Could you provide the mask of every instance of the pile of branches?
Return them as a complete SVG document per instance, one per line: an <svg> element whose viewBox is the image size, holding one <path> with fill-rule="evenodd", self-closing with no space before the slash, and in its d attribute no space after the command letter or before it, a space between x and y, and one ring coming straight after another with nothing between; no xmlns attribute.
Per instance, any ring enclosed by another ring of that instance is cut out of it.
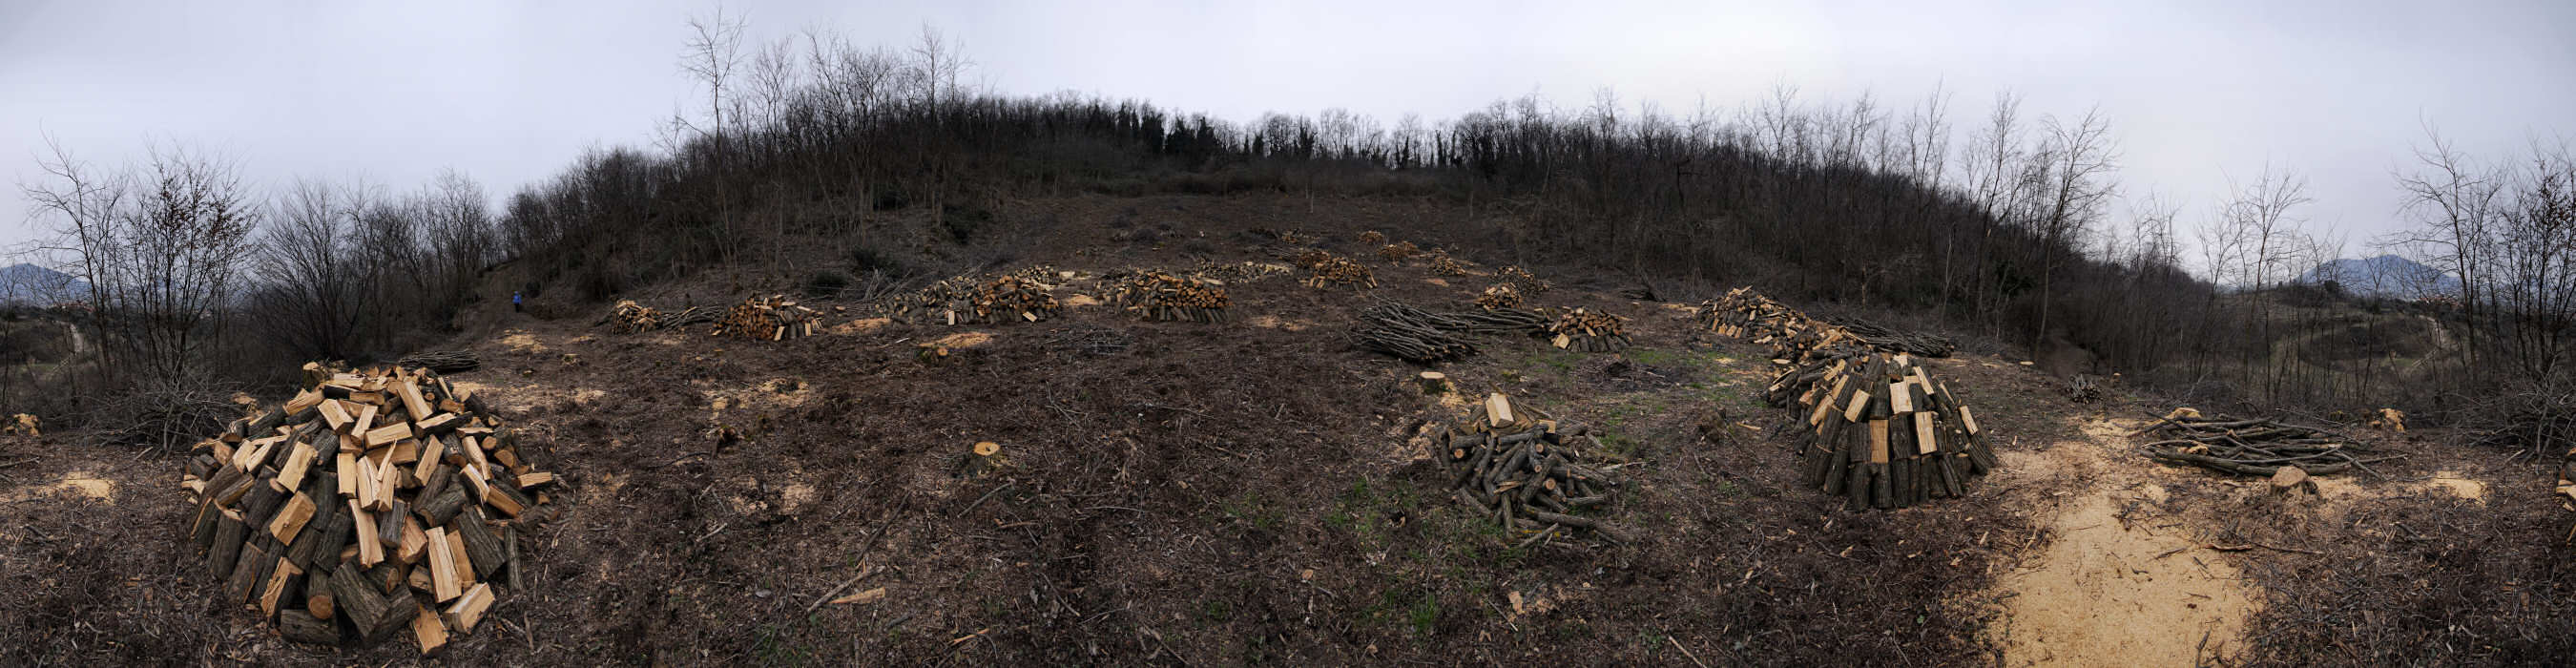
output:
<svg viewBox="0 0 2576 668"><path fill-rule="evenodd" d="M1373 230L1361 232L1357 237L1360 242L1366 244L1385 244L1387 237L1380 232Z"/></svg>
<svg viewBox="0 0 2576 668"><path fill-rule="evenodd" d="M2069 399L2075 403L2090 403L2100 400L2102 396L2101 384L2098 378L2090 374L2079 373L2073 376L2068 383L2068 389Z"/></svg>
<svg viewBox="0 0 2576 668"><path fill-rule="evenodd" d="M1358 345L1362 348L1388 354L1408 361L1425 364L1462 358L1476 354L1477 348L1465 339L1462 332L1447 331L1436 325L1432 314L1407 306L1390 302L1375 305L1363 310L1355 335Z"/></svg>
<svg viewBox="0 0 2576 668"><path fill-rule="evenodd" d="M1831 322L1865 343L1884 351L1927 357L1946 357L1957 349L1957 343L1948 337L1905 331L1855 318L1835 318Z"/></svg>
<svg viewBox="0 0 2576 668"><path fill-rule="evenodd" d="M1545 330L1552 337L1551 341L1556 347L1585 352L1613 352L1626 348L1631 342L1622 329L1626 318L1606 313L1596 313L1579 308L1559 315Z"/></svg>
<svg viewBox="0 0 2576 668"><path fill-rule="evenodd" d="M1846 496L1852 509L1904 507L1933 499L1963 496L1973 479L1999 465L1965 402L1944 384L1935 381L1910 356L1869 351L1841 359L1818 359L1786 369L1766 390L1765 399L1774 406L1796 406L1802 410L1804 420L1798 441L1804 482L1827 493Z"/></svg>
<svg viewBox="0 0 2576 668"><path fill-rule="evenodd" d="M1417 363L1429 363L1474 355L1477 349L1464 337L1476 335L1537 336L1545 334L1548 321L1534 311L1507 309L1438 313L1395 302L1383 302L1364 309L1356 336L1362 348L1382 352Z"/></svg>
<svg viewBox="0 0 2576 668"><path fill-rule="evenodd" d="M638 333L663 329L679 328L694 324L713 322L726 313L724 308L697 306L688 307L675 312L664 312L641 305L631 300L621 300L612 311L606 322L612 324L617 333Z"/></svg>
<svg viewBox="0 0 2576 668"><path fill-rule="evenodd" d="M1441 455L1452 473L1452 495L1473 511L1492 518L1506 531L1529 536L1523 544L1581 530L1618 542L1634 542L1632 533L1608 521L1587 515L1608 506L1621 482L1611 474L1616 467L1594 468L1590 455L1603 449L1585 425L1553 421L1526 407L1514 407L1508 398L1497 392L1478 404L1463 421L1449 426L1440 436Z"/></svg>
<svg viewBox="0 0 2576 668"><path fill-rule="evenodd" d="M1325 253L1325 257L1308 266L1309 276L1303 281L1306 286L1317 288L1339 286L1376 288L1372 272L1366 267L1354 261Z"/></svg>
<svg viewBox="0 0 2576 668"><path fill-rule="evenodd" d="M403 357L396 361L397 366L417 368L425 368L442 374L469 371L479 367L479 358L474 352L467 350L455 350L451 351L433 351L417 352Z"/></svg>
<svg viewBox="0 0 2576 668"><path fill-rule="evenodd" d="M1521 293L1509 283L1492 285L1483 291L1475 301L1476 305L1487 310L1492 310L1518 308L1524 303Z"/></svg>
<svg viewBox="0 0 2576 668"><path fill-rule="evenodd" d="M1192 278L1185 278L1157 271L1144 271L1130 276L1116 285L1110 295L1112 302L1153 322L1186 321L1207 323L1224 322L1229 301L1226 289L1210 282Z"/></svg>
<svg viewBox="0 0 2576 668"><path fill-rule="evenodd" d="M1384 245L1379 249L1378 254L1387 261L1394 262L1408 259L1417 255L1421 252L1418 246L1410 241L1402 241L1396 243Z"/></svg>
<svg viewBox="0 0 2576 668"><path fill-rule="evenodd" d="M1554 287L1552 282L1546 281L1515 265L1502 267L1497 273L1497 277L1509 283L1516 285L1521 291L1533 294L1542 293Z"/></svg>
<svg viewBox="0 0 2576 668"><path fill-rule="evenodd" d="M1290 273L1292 269L1280 265L1247 261L1233 264L1221 264L1208 260L1202 260L1199 266L1190 272L1193 277L1225 284L1247 284Z"/></svg>
<svg viewBox="0 0 2576 668"><path fill-rule="evenodd" d="M231 401L232 392L209 383L175 378L151 376L138 380L135 385L93 399L83 421L103 445L165 452L194 442L240 416L241 408Z"/></svg>
<svg viewBox="0 0 2576 668"><path fill-rule="evenodd" d="M2367 464L2401 457L2397 455L2364 457L2372 448L2357 439L2327 429L2298 425L2267 418L2204 417L2189 409L2180 409L2132 435L2153 439L2142 446L2151 458L2171 464L2189 465L2237 475L2270 477L2286 466L2295 467L2312 476L2339 473L2357 468L2378 476Z"/></svg>
<svg viewBox="0 0 2576 668"><path fill-rule="evenodd" d="M782 294L766 297L752 297L726 310L712 331L712 336L774 341L813 335L820 318L819 312L786 299Z"/></svg>
<svg viewBox="0 0 2576 668"><path fill-rule="evenodd" d="M1427 255L1428 263L1428 272L1436 276L1451 277L1458 277L1471 275L1471 264L1467 262L1456 258L1441 250L1434 250Z"/></svg>

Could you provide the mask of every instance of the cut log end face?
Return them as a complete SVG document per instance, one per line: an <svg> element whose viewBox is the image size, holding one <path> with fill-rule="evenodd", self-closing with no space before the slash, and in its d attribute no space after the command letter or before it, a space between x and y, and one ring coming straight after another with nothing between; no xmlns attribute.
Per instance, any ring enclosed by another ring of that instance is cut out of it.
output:
<svg viewBox="0 0 2576 668"><path fill-rule="evenodd" d="M973 447L974 454L981 457L990 457L999 454L1001 447L998 443L990 441L977 442Z"/></svg>

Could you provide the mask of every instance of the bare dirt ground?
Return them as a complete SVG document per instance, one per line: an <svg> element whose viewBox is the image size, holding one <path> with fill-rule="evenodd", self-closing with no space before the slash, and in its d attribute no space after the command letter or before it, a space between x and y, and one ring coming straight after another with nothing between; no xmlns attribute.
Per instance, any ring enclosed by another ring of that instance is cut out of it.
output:
<svg viewBox="0 0 2576 668"><path fill-rule="evenodd" d="M1305 288L1289 276L1236 288L1233 324L1140 323L1102 304L1067 309L1057 320L978 327L907 325L836 312L828 335L777 343L711 339L695 332L617 335L589 327L598 308L547 320L494 309L457 341L484 356L483 369L457 375L517 424L539 467L565 476L564 514L532 534L530 591L506 593L485 627L454 641L442 661L474 665L1114 664L2039 665L2547 663L2572 642L2566 515L2533 469L2422 439L2390 439L2408 457L2373 478L2330 479L2319 498L2273 498L2256 483L2151 465L2123 436L2147 405L2072 406L2046 376L2010 360L1973 355L1934 363L1986 422L2006 465L1967 498L1891 512L1854 512L1796 483L1784 412L1757 401L1770 365L1758 348L1696 334L1676 309L1612 297L1619 282L1538 266L1563 286L1532 302L1630 315L1638 346L1621 354L1574 354L1529 341L1483 340L1481 355L1443 367L1465 394L1492 391L1598 427L1637 478L1608 516L1641 534L1632 545L1577 539L1524 544L1453 506L1421 434L1464 411L1460 395L1425 395L1407 381L1419 368L1351 349L1344 333L1371 298L1456 309L1491 279L1431 277L1420 266L1383 263L1347 238L1439 216L1415 200L1334 201L1329 225L1305 219L1306 198L1084 197L1039 202L1013 216L1055 221L1016 243L1021 263L1088 271L1260 258L1251 227L1307 230L1376 269L1381 288L1362 294ZM382 664L419 662L407 644L341 650L295 646L215 598L197 557L181 547L177 462L49 434L43 443L0 442L0 498L0 664ZM709 282L644 294L708 304L786 287ZM1003 443L1004 465L980 474L960 465L973 442ZM955 353L946 365L916 362L914 344L946 337ZM1181 220L1158 240L1111 234L1155 227ZM1099 292L1076 280L1059 295Z"/></svg>

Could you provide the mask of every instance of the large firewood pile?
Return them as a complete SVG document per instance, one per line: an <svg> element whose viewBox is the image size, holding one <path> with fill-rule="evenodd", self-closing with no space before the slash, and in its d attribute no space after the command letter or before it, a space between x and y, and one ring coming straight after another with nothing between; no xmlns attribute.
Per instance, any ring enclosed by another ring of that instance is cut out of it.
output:
<svg viewBox="0 0 2576 668"><path fill-rule="evenodd" d="M819 324L820 312L797 304L780 294L767 297L752 297L728 309L715 322L713 336L775 341L814 335Z"/></svg>
<svg viewBox="0 0 2576 668"><path fill-rule="evenodd" d="M1354 332L1360 347L1421 364L1456 359L1476 354L1477 348L1465 338L1473 335L1536 336L1546 332L1547 320L1536 313L1517 309L1501 309L1446 313L1435 313L1400 303L1384 302L1362 310L1360 327Z"/></svg>
<svg viewBox="0 0 2576 668"><path fill-rule="evenodd" d="M2362 441L2328 429L2298 425L2268 418L2203 417L2196 411L2181 408L2136 433L2152 440L2142 446L2151 458L2172 464L2194 466L2237 475L2272 477L2283 467L2296 467L2309 476L2339 473L2358 468L2372 473L2367 464L2395 458L2391 456L2369 457L2371 448Z"/></svg>
<svg viewBox="0 0 2576 668"><path fill-rule="evenodd" d="M1111 302L1152 322L1185 321L1208 323L1224 322L1230 301L1226 289L1211 281L1181 277L1158 271L1143 271L1129 276L1112 288L1110 295Z"/></svg>
<svg viewBox="0 0 2576 668"><path fill-rule="evenodd" d="M1804 483L1830 494L1847 496L1851 509L1904 507L1930 500L1964 495L1973 479L1998 465L1964 399L1935 379L1909 355L1869 351L1839 358L1819 358L1787 368L1766 390L1766 400L1777 406L1795 406L1803 420L1799 440Z"/></svg>
<svg viewBox="0 0 2576 668"><path fill-rule="evenodd" d="M1377 286L1372 273L1367 267L1349 259L1332 255L1323 251L1313 251L1313 253L1322 253L1322 257L1300 256L1301 263L1305 264L1308 274L1303 283L1309 287L1320 288L1334 287L1373 288ZM1304 263L1308 259L1313 259L1312 263Z"/></svg>
<svg viewBox="0 0 2576 668"><path fill-rule="evenodd" d="M1622 482L1613 474L1616 466L1596 468L1593 456L1604 449L1585 425L1549 419L1528 406L1516 406L1499 392L1479 403L1460 421L1441 432L1438 455L1451 471L1453 496L1464 505L1516 535L1530 536L1522 544L1582 530L1618 542L1634 541L1632 533L1597 516L1611 505Z"/></svg>
<svg viewBox="0 0 2576 668"><path fill-rule="evenodd" d="M1624 317L1578 309L1559 314L1548 326L1546 331L1555 347L1584 352L1616 352L1628 346L1631 342L1624 332Z"/></svg>
<svg viewBox="0 0 2576 668"><path fill-rule="evenodd" d="M1052 287L1038 280L1050 270L1043 266L987 277L960 276L944 280L914 292L894 298L879 309L892 319L905 323L971 324L995 324L1020 321L1037 322L1054 317L1063 306L1050 292Z"/></svg>
<svg viewBox="0 0 2576 668"><path fill-rule="evenodd" d="M329 373L284 404L236 421L223 434L194 447L182 484L195 503L188 534L226 606L249 609L292 641L315 644L374 643L408 629L425 654L439 650L450 633L470 633L500 595L524 590L519 535L546 515L554 474L538 471L500 419L432 373L395 367L355 373Z"/></svg>

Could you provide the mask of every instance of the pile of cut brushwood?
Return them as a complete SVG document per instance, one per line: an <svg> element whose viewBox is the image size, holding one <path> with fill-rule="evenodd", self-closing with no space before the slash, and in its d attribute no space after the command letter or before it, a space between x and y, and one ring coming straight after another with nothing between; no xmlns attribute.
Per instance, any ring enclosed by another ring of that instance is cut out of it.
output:
<svg viewBox="0 0 2576 668"><path fill-rule="evenodd" d="M1812 318L1747 287L1731 290L1720 299L1702 304L1698 309L1701 325L1709 331L1771 347L1775 357L1800 361L1799 354L1847 339L1887 352L1926 357L1946 357L1957 348L1955 342L1945 337L1904 332L1863 320L1849 319L1833 322Z"/></svg>
<svg viewBox="0 0 2576 668"><path fill-rule="evenodd" d="M1041 266L984 278L961 276L943 280L921 290L896 298L881 309L891 319L905 323L994 324L1019 321L1036 322L1053 318L1063 306L1050 292L1052 287L1039 281L1052 270Z"/></svg>
<svg viewBox="0 0 2576 668"><path fill-rule="evenodd" d="M425 368L438 373L453 373L473 370L479 367L479 356L469 350L453 350L451 351L423 351L404 356L396 361L397 366L412 368Z"/></svg>
<svg viewBox="0 0 2576 668"><path fill-rule="evenodd" d="M501 595L525 590L519 535L545 517L554 474L538 471L506 427L478 399L462 395L432 372L394 367L346 374L307 364L307 386L287 403L236 421L223 434L194 447L182 485L195 501L188 533L224 603L274 621L287 640L321 645L373 644L407 629L425 654L439 651L450 633L470 633Z"/></svg>
<svg viewBox="0 0 2576 668"><path fill-rule="evenodd" d="M797 304L780 294L767 297L753 297L728 309L715 322L713 336L775 341L814 335L820 320L820 312Z"/></svg>
<svg viewBox="0 0 2576 668"><path fill-rule="evenodd" d="M1611 314L1590 312L1581 308L1560 314L1548 327L1547 332L1556 347L1581 352L1615 352L1626 348L1631 342L1624 332L1625 318Z"/></svg>
<svg viewBox="0 0 2576 668"><path fill-rule="evenodd" d="M1585 425L1550 419L1531 407L1514 405L1505 395L1495 393L1476 405L1462 421L1452 425L1440 434L1440 456L1451 472L1453 496L1472 510L1490 518L1507 531L1526 536L1522 546L1582 530L1616 542L1633 542L1633 533L1596 516L1609 505L1621 483L1613 474L1621 465L1601 466L1593 458L1606 451Z"/></svg>
<svg viewBox="0 0 2576 668"><path fill-rule="evenodd" d="M1936 381L1913 357L1846 345L1827 355L1787 367L1766 390L1765 399L1774 406L1795 406L1803 420L1798 439L1804 482L1829 494L1846 496L1852 509L1906 507L1929 500L1963 496L1974 479L1998 465L1966 403L1944 383Z"/></svg>
<svg viewBox="0 0 2576 668"><path fill-rule="evenodd" d="M1309 287L1318 288L1336 287L1369 288L1377 287L1372 272L1365 266L1346 258L1336 256L1324 251L1316 250L1300 255L1299 262L1309 272L1303 283Z"/></svg>
<svg viewBox="0 0 2576 668"><path fill-rule="evenodd" d="M674 329L702 323L713 322L725 314L725 309L715 307L697 306L686 307L678 311L666 312L646 307L632 300L621 300L615 306L606 321L619 333L638 333L666 329Z"/></svg>
<svg viewBox="0 0 2576 668"><path fill-rule="evenodd" d="M1226 289L1211 281L1181 277L1158 271L1143 271L1132 275L1118 283L1110 293L1111 302L1150 321L1162 322L1181 321L1208 323L1224 322L1230 301Z"/></svg>
<svg viewBox="0 0 2576 668"><path fill-rule="evenodd" d="M1519 266L1513 265L1503 267L1497 271L1497 277L1518 287L1521 292L1532 294L1542 293L1553 288L1552 282L1537 277Z"/></svg>
<svg viewBox="0 0 2576 668"><path fill-rule="evenodd" d="M2378 475L2368 464L2403 457L2399 455L2370 456L2372 448L2364 442L2332 430L2289 423L2271 418L2204 417L2196 411L2185 407L2170 413L2134 434L2150 439L2142 446L2151 458L2171 464L2194 466L2237 475L2270 477L2284 467L2294 467L2309 475L2326 475L2357 469Z"/></svg>
<svg viewBox="0 0 2576 668"><path fill-rule="evenodd" d="M1394 302L1382 302L1363 310L1354 338L1361 348L1384 353L1417 363L1428 363L1458 359L1476 354L1477 348L1465 338L1474 335L1537 336L1546 332L1547 321L1537 313L1515 309L1498 309L1445 313L1437 313Z"/></svg>

